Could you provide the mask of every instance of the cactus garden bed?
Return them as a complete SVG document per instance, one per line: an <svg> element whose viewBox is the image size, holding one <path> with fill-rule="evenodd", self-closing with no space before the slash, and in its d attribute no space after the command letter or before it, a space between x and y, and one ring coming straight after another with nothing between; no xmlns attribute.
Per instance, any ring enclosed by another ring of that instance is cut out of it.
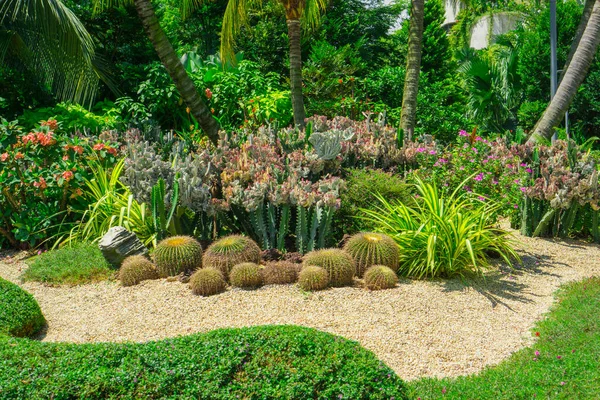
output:
<svg viewBox="0 0 600 400"><path fill-rule="evenodd" d="M295 285L268 285L255 290L229 288L223 293L208 297L195 296L185 283L163 279L145 281L134 287L123 287L111 281L73 287L50 287L27 281L22 286L32 293L40 304L49 327L40 340L51 342L61 341L81 343L98 342L149 341L221 328L273 324L295 324L314 328L356 340L392 368L405 380L425 376L454 376L477 372L487 365L498 363L515 351L531 343L530 329L553 302L553 293L561 283L600 274L600 248L580 242L566 242L519 237L519 250L524 262L513 271L506 269L486 275L485 279L413 281L402 279L396 288L369 292L356 281L352 287L329 288L323 291L308 293L301 290ZM16 283L26 266L23 262L5 260L0 265L0 276Z"/></svg>

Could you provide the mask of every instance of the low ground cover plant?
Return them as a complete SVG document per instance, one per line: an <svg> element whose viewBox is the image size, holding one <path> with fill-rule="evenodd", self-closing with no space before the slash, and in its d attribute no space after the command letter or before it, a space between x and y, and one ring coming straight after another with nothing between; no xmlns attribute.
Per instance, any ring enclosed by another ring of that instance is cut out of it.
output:
<svg viewBox="0 0 600 400"><path fill-rule="evenodd" d="M38 304L31 294L27 293L18 286L1 278L0 279L0 341L4 340L2 336L7 335L17 337L30 337L35 335L45 324L45 320ZM1 386L0 388L0 394L2 394Z"/></svg>

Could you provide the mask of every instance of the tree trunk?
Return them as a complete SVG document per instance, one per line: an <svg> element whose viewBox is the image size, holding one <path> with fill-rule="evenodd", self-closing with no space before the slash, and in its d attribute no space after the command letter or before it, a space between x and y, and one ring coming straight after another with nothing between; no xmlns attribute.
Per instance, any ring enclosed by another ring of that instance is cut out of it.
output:
<svg viewBox="0 0 600 400"><path fill-rule="evenodd" d="M302 89L302 71L301 48L301 30L300 21L297 19L288 19L287 21L289 42L290 46L290 51L289 55L290 59L290 71L291 93L292 106L293 110L294 124L302 129L305 124L305 113Z"/></svg>
<svg viewBox="0 0 600 400"><path fill-rule="evenodd" d="M424 0L412 0L412 4L410 16L408 51L403 96L401 118L401 127L406 135L408 140L412 140L415 126L418 89L422 52L424 8Z"/></svg>
<svg viewBox="0 0 600 400"><path fill-rule="evenodd" d="M559 124L576 94L579 87L584 80L595 55L600 41L600 0L596 0L586 27L582 35L578 46L560 84L554 97L545 111L542 117L538 122L528 142L534 143L541 139L549 139L552 135L554 127Z"/></svg>
<svg viewBox="0 0 600 400"><path fill-rule="evenodd" d="M596 0L586 0L581 18L576 33L575 37L572 43L564 66L559 78L558 82L560 83L564 77L565 73L568 68L581 39L581 38L589 20L592 10Z"/></svg>
<svg viewBox="0 0 600 400"><path fill-rule="evenodd" d="M180 60L169 41L164 32L160 26L152 5L149 0L134 0L135 6L144 28L152 43L160 59L174 83L179 93L189 108L191 113L198 122L200 126L213 143L217 145L219 138L219 126L209 109L202 100L193 82L187 74Z"/></svg>

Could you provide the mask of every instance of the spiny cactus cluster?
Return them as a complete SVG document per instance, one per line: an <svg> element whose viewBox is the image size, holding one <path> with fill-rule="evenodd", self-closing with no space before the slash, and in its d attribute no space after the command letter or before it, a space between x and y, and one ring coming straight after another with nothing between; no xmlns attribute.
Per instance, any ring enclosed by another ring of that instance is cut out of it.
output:
<svg viewBox="0 0 600 400"><path fill-rule="evenodd" d="M139 284L142 280L158 279L158 274L156 268L153 263L144 256L140 255L135 255L126 258L123 262L119 271L119 279L123 286L131 286Z"/></svg>
<svg viewBox="0 0 600 400"><path fill-rule="evenodd" d="M399 261L399 251L398 246L391 237L383 234L366 232L367 233L359 233L351 237L345 244L344 249L347 253L351 255L356 263L356 275L361 278L366 270L373 265L384 265L395 271L397 270Z"/></svg>
<svg viewBox="0 0 600 400"><path fill-rule="evenodd" d="M186 271L192 271L202 267L202 248L199 242L192 237L184 236L175 236L163 240L157 246L154 252L154 260L160 277L165 277L174 276Z"/></svg>
<svg viewBox="0 0 600 400"><path fill-rule="evenodd" d="M367 270L364 275L364 282L366 287L371 290L376 290L387 289L395 287L398 282L398 278L396 274L393 270L386 266L380 265L374 265Z"/></svg>
<svg viewBox="0 0 600 400"><path fill-rule="evenodd" d="M293 263L288 261L269 262L262 270L263 281L265 285L274 284L288 284L296 282L298 278L298 273L300 269L300 264Z"/></svg>
<svg viewBox="0 0 600 400"><path fill-rule="evenodd" d="M349 254L342 250L338 249L324 249L308 253L304 258L303 265L306 266L318 266L323 268L328 272L330 284L333 286L344 286L352 284L356 268L354 260Z"/></svg>
<svg viewBox="0 0 600 400"><path fill-rule="evenodd" d="M203 266L210 267L220 270L226 278L231 270L235 265L246 262L256 263L260 263L261 255L261 251L259 247L255 242L248 238L240 235L232 235L223 238L213 243L206 251L203 258Z"/></svg>
<svg viewBox="0 0 600 400"><path fill-rule="evenodd" d="M324 268L316 266L309 266L311 265L303 267L298 276L298 284L300 288L306 291L316 291L325 289L329 283L329 274Z"/></svg>
<svg viewBox="0 0 600 400"><path fill-rule="evenodd" d="M263 282L262 276L259 264L248 262L235 265L232 269L230 273L230 281L233 286L243 288L256 288L262 286Z"/></svg>
<svg viewBox="0 0 600 400"><path fill-rule="evenodd" d="M190 278L189 285L194 295L207 296L218 294L226 290L226 282L221 272L213 268L203 268L196 271Z"/></svg>

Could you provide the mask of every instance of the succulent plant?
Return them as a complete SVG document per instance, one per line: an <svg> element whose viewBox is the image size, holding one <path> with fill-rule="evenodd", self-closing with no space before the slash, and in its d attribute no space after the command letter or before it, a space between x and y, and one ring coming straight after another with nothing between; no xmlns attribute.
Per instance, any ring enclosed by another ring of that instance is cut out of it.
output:
<svg viewBox="0 0 600 400"><path fill-rule="evenodd" d="M298 273L300 269L300 264L286 261L269 262L262 270L263 281L265 285L272 284L288 284L296 282L298 278Z"/></svg>
<svg viewBox="0 0 600 400"><path fill-rule="evenodd" d="M306 266L318 266L324 268L327 272L329 276L329 281L332 286L343 286L352 284L354 274L356 269L354 259L347 253L340 249L332 249L334 248L314 251L307 254L304 258L303 265Z"/></svg>
<svg viewBox="0 0 600 400"><path fill-rule="evenodd" d="M123 262L119 271L119 279L123 286L131 286L139 284L143 280L158 279L158 273L153 263L144 256L140 255L135 255L126 258Z"/></svg>
<svg viewBox="0 0 600 400"><path fill-rule="evenodd" d="M393 270L386 266L382 265L374 265L367 270L364 275L364 282L366 287L371 290L376 290L387 289L395 287L398 282L398 278L396 274Z"/></svg>
<svg viewBox="0 0 600 400"><path fill-rule="evenodd" d="M209 296L223 292L226 288L226 282L221 272L213 268L204 268L197 270L190 278L189 285L194 295Z"/></svg>
<svg viewBox="0 0 600 400"><path fill-rule="evenodd" d="M356 275L361 278L367 269L373 265L384 265L395 271L398 269L399 257L399 251L398 246L392 238L384 234L367 232L365 233L359 233L351 237L344 246L344 250L352 256L356 264Z"/></svg>
<svg viewBox="0 0 600 400"><path fill-rule="evenodd" d="M325 269L321 267L315 266L305 266L300 272L298 276L298 284L301 289L308 291L312 291L323 290L328 286L329 282L329 275Z"/></svg>
<svg viewBox="0 0 600 400"><path fill-rule="evenodd" d="M243 288L254 288L262 286L263 280L259 264L248 262L235 265L232 269L230 273L230 281L233 286Z"/></svg>
<svg viewBox="0 0 600 400"><path fill-rule="evenodd" d="M246 262L256 263L260 263L261 255L261 251L259 247L255 242L248 238L240 235L231 235L218 240L208 247L203 258L203 266L210 267L220 270L226 278L231 270L235 265Z"/></svg>
<svg viewBox="0 0 600 400"><path fill-rule="evenodd" d="M193 238L188 236L175 236L162 240L156 247L154 254L154 258L157 270L160 277L174 276L186 271L192 271L202 267L202 248L199 242Z"/></svg>

